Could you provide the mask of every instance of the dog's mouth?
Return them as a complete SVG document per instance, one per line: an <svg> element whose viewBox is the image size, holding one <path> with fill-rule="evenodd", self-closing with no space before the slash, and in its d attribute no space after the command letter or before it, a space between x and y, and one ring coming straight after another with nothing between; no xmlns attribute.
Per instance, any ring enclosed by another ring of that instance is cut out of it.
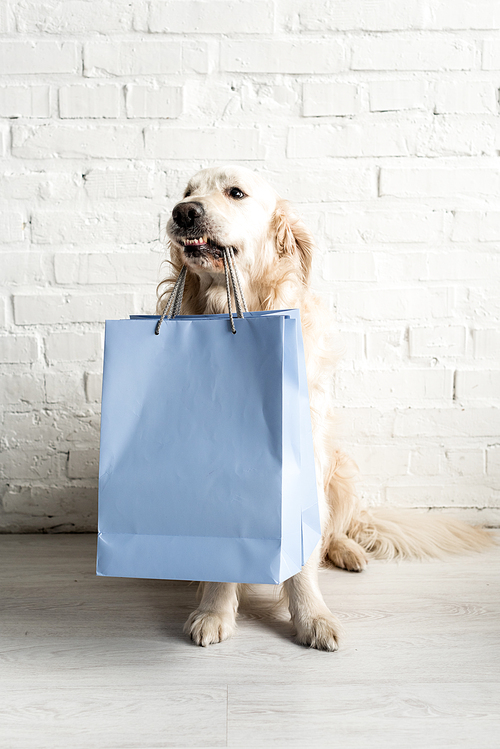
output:
<svg viewBox="0 0 500 749"><path fill-rule="evenodd" d="M205 257L209 256L215 260L221 260L225 247L216 243L215 241L206 235L196 238L188 238L176 237L175 242L182 247L184 254L188 259ZM233 252L237 255L238 249L233 247Z"/></svg>

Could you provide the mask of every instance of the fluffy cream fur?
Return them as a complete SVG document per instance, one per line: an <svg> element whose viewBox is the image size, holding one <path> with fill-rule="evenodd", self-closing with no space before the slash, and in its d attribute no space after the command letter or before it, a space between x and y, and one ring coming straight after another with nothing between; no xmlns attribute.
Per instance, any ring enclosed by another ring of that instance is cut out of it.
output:
<svg viewBox="0 0 500 749"><path fill-rule="evenodd" d="M232 166L203 170L191 179L184 198L178 205L196 203L203 207L205 213L190 227L181 228L172 217L167 226L171 252L171 271L159 287L158 312L162 307L183 264L188 267L182 314L203 314L228 312L222 262L213 248L228 246L234 248L248 306L251 310L299 308L301 313L311 407L323 541L300 573L283 584L298 643L326 650L336 650L341 627L323 602L317 581L317 569L321 561L356 572L364 569L369 556L380 559L440 557L446 554L482 549L491 543L491 536L485 531L446 517L408 511L364 508L356 496L353 485L356 468L336 444L330 383L335 360L334 348L326 333L332 327L326 321L328 314L318 297L312 293L309 282L314 246L314 240L302 222L266 182L249 170ZM239 585L225 583L207 583L202 586L201 603L185 625L195 643L206 645L226 639L233 632L239 597ZM208 245L197 254L186 252L186 232L191 237L208 236ZM234 197L230 191L236 186L245 197Z"/></svg>

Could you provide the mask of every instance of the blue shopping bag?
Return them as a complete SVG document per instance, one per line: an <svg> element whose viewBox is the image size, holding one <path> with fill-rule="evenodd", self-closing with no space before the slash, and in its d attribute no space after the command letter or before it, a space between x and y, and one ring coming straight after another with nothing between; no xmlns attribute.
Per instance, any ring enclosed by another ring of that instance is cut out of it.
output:
<svg viewBox="0 0 500 749"><path fill-rule="evenodd" d="M231 335L228 315L183 316L165 320L159 336L154 334L158 318L144 316L106 322L101 432L97 574L109 576L277 584L298 573L320 539L320 530L310 416L302 337L298 309L263 313L246 313L232 323L238 335Z"/></svg>

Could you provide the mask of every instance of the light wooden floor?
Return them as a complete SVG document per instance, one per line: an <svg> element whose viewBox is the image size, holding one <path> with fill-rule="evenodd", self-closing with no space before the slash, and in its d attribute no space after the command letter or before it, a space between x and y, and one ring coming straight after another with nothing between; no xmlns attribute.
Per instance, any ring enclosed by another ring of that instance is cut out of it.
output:
<svg viewBox="0 0 500 749"><path fill-rule="evenodd" d="M321 571L321 585L327 602L345 623L346 636L340 651L331 655L293 645L287 618L276 619L266 609L273 589L257 587L240 618L235 639L206 649L194 646L182 633L183 623L195 602L196 586L178 582L96 578L94 572L95 537L91 536L1 536L0 747L33 749L195 747L327 747L331 749L424 749L465 747L481 749L500 748L499 640L500 586L500 549L443 563L372 564L360 575L334 570Z"/></svg>

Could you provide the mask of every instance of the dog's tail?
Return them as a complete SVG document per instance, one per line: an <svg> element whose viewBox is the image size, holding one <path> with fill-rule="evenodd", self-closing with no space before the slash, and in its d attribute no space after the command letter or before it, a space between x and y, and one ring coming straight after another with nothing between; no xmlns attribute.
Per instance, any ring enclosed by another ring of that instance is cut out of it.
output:
<svg viewBox="0 0 500 749"><path fill-rule="evenodd" d="M363 510L350 529L348 535L364 548L372 557L385 560L400 559L417 559L442 558L450 554L485 550L494 543L494 537L487 531L478 527L471 526L459 520L443 515L435 515L431 513L422 514L417 511L393 508L370 508L370 510Z"/></svg>

